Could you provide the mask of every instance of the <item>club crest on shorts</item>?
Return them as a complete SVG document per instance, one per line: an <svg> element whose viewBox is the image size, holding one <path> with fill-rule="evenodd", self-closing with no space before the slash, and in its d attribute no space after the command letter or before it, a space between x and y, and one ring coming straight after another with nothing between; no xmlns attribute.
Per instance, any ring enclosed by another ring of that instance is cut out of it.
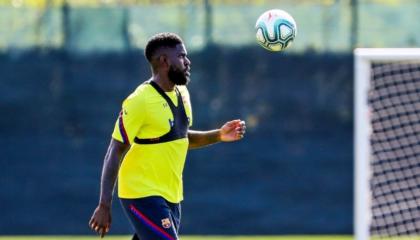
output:
<svg viewBox="0 0 420 240"><path fill-rule="evenodd" d="M161 221L163 228L167 229L171 227L171 220L170 222L169 218L165 218L161 220Z"/></svg>

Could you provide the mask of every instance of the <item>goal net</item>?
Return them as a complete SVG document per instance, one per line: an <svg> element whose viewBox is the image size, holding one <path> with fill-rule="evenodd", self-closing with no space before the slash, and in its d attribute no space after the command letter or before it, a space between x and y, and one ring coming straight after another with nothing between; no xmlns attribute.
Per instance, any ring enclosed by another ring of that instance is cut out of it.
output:
<svg viewBox="0 0 420 240"><path fill-rule="evenodd" d="M412 239L420 240L420 49L355 49L355 56L355 218L355 234L357 240L378 239Z"/></svg>

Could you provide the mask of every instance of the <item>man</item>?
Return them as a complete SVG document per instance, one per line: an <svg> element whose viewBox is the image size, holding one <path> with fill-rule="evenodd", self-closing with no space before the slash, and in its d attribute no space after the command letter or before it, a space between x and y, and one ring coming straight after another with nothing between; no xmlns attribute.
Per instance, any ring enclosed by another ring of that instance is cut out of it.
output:
<svg viewBox="0 0 420 240"><path fill-rule="evenodd" d="M188 149L201 147L222 141L227 142L240 140L244 135L246 127L244 122L240 120L234 120L226 123L219 129L208 131L197 131L189 130L193 120L189 94L186 86L189 81L191 63L187 56L187 52L180 37L172 33L161 33L152 37L148 42L145 49L145 55L151 66L152 72L152 77L137 88L124 102L113 132L111 141L105 157L102 172L99 204L95 210L88 225L102 237L108 232L111 224L111 203L115 183L118 175L118 195L125 212L135 230L133 239L150 240L156 240L163 239L167 240L178 239L178 231L180 223L180 203L183 199L182 173Z"/></svg>

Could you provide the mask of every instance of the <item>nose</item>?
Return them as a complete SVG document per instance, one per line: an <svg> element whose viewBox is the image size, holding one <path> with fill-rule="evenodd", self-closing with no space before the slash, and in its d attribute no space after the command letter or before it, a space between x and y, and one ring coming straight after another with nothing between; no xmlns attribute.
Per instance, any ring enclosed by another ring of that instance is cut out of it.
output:
<svg viewBox="0 0 420 240"><path fill-rule="evenodd" d="M186 62L185 60L185 65L188 66L189 66L191 65L191 61L187 58L185 58Z"/></svg>

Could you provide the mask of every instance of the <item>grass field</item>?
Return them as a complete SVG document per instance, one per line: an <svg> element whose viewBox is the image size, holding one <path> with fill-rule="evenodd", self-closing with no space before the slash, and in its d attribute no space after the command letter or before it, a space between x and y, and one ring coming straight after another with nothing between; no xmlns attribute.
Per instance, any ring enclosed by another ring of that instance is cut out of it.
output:
<svg viewBox="0 0 420 240"><path fill-rule="evenodd" d="M243 240L349 240L353 239L352 236L335 236L329 235L331 236L184 236L180 238L183 240ZM91 236L0 236L0 240L89 240L100 239L99 237ZM106 240L129 240L132 238L129 236L108 236L103 239Z"/></svg>

